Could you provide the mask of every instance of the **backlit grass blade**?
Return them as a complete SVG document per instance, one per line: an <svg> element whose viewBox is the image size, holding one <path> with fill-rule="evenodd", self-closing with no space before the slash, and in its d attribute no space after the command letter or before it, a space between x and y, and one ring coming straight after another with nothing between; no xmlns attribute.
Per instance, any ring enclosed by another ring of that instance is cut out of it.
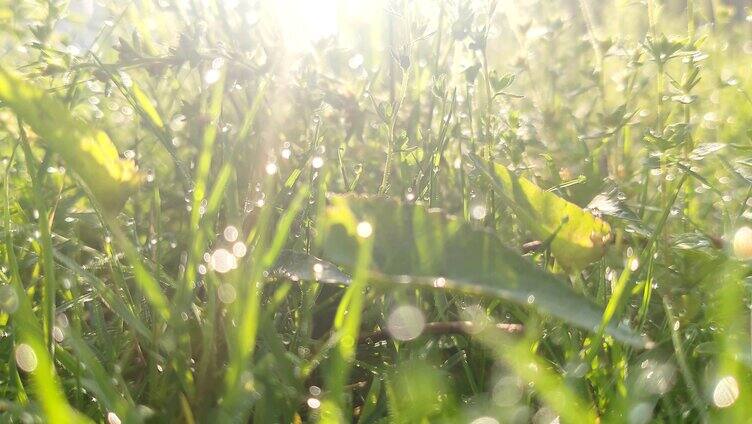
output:
<svg viewBox="0 0 752 424"><path fill-rule="evenodd" d="M136 103L140 108L149 120L151 124L160 129L164 127L164 124L157 110L147 95L137 84L133 84L132 88L133 92L133 97Z"/></svg>
<svg viewBox="0 0 752 424"><path fill-rule="evenodd" d="M50 214L43 195L43 188L39 177L37 164L22 128L21 129L23 150L28 173L32 183L35 205L39 218L37 222L40 236L40 250L39 254L42 259L44 274L44 283L42 292L43 304L43 320L42 325L45 343L50 353L54 359L54 347L52 339L52 333L57 285L55 269L52 253L53 249L50 231Z"/></svg>
<svg viewBox="0 0 752 424"><path fill-rule="evenodd" d="M373 241L370 234L361 233L358 238L357 254L352 283L348 288L338 306L334 321L337 344L333 350L325 372L328 394L322 405L321 418L322 422L343 422L352 421L346 401L345 390L345 385L349 377L352 364L355 358L356 344L359 335L362 311L365 299L365 291L369 278L368 271L372 258L371 251ZM351 234L357 234L358 222L351 219L348 226Z"/></svg>
<svg viewBox="0 0 752 424"><path fill-rule="evenodd" d="M53 360L49 354L44 342L43 332L38 320L33 311L32 304L23 285L18 263L14 250L14 243L10 231L5 231L5 237L7 261L10 267L12 295L16 306L11 315L15 331L15 344L13 353L19 369L31 375L31 387L33 396L38 399L46 416L50 421L59 420L71 423L85 423L90 421L71 408L64 396L60 382L55 372ZM10 196L6 179L6 202L4 210L4 222L6 230L11 228L10 207Z"/></svg>
<svg viewBox="0 0 752 424"><path fill-rule="evenodd" d="M231 310L234 316L238 317L236 325L228 334L229 361L225 375L225 391L224 400L219 409L219 415L225 419L234 419L247 415L252 402L248 397L247 380L252 377L248 370L251 365L249 361L255 349L260 313L260 292L263 287L262 276L274 264L286 241L294 221L309 193L309 187L302 186L276 224L269 227L272 216L272 209L268 206L262 210L258 225L259 231L251 261L244 261L234 275L234 282L238 295L238 301L233 304Z"/></svg>

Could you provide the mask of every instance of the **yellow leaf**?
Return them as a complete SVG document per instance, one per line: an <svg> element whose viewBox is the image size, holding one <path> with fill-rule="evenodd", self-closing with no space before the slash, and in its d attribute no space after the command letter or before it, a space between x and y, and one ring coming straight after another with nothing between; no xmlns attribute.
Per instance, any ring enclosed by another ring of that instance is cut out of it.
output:
<svg viewBox="0 0 752 424"><path fill-rule="evenodd" d="M43 90L28 83L0 66L0 99L8 106L48 145L51 150L60 155L68 167L74 171L86 185L98 201L109 211L116 211L120 209L127 198L139 185L141 177L134 163L120 158L114 145L106 133L75 117L71 113L60 101L49 95Z"/></svg>
<svg viewBox="0 0 752 424"><path fill-rule="evenodd" d="M494 164L492 171L478 157L472 157L475 165L481 169L490 177L494 190L503 196L528 229L543 241L551 240L551 249L559 264L569 271L578 271L602 257L611 236L611 229L608 223L598 218L574 204L550 192L544 190L525 178L516 176L501 164Z"/></svg>

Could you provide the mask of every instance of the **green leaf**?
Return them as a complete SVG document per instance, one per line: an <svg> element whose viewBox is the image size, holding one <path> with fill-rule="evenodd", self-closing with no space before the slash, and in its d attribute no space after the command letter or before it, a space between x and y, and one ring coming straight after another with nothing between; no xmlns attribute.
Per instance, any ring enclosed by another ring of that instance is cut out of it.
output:
<svg viewBox="0 0 752 424"><path fill-rule="evenodd" d="M419 205L402 204L389 199L334 195L330 199L330 204L320 218L317 241L323 259L351 269L355 266L358 247L357 227L352 222L368 222L372 226L374 241L369 281L373 283L417 285L455 290L470 294L492 296L529 306L581 328L592 331L598 328L602 320L602 309L574 291L561 279L537 267L514 250L503 245L495 235L433 209L429 210ZM607 331L618 340L636 346L646 347L647 340L627 328L609 324Z"/></svg>
<svg viewBox="0 0 752 424"><path fill-rule="evenodd" d="M121 160L116 148L106 133L74 117L64 104L44 91L24 81L0 66L0 99L16 113L49 147L53 151L61 156L65 162L83 181L97 200L109 211L116 211L120 209L127 198L139 185L141 178L133 161Z"/></svg>
<svg viewBox="0 0 752 424"><path fill-rule="evenodd" d="M608 223L598 218L574 204L550 192L545 191L525 178L516 176L501 164L494 164L493 170L477 156L471 154L470 159L491 181L494 191L500 194L521 220L528 230L544 241L550 241L551 250L559 263L567 270L577 272L604 255L607 244L611 237L611 229Z"/></svg>

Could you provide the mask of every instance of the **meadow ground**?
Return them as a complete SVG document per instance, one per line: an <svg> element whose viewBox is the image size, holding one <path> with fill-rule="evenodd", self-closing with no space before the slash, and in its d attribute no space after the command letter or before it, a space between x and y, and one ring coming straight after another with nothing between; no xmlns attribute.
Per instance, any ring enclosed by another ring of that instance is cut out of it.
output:
<svg viewBox="0 0 752 424"><path fill-rule="evenodd" d="M704 0L434 0L261 0L0 0L0 342L0 419L4 422L179 422L536 423L629 422L750 422L752 418L752 324L751 317L752 201L752 9L744 1Z"/></svg>

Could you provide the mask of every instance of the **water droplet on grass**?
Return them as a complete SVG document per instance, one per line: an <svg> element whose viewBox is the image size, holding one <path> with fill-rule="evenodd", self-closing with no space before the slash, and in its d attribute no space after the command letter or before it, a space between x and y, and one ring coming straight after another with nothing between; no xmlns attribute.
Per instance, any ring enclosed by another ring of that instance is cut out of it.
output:
<svg viewBox="0 0 752 424"><path fill-rule="evenodd" d="M277 173L278 169L277 165L274 163L267 163L265 167L265 170L268 175L273 175Z"/></svg>
<svg viewBox="0 0 752 424"><path fill-rule="evenodd" d="M639 268L639 260L635 257L629 259L628 264L630 271L634 272L635 271Z"/></svg>
<svg viewBox="0 0 752 424"><path fill-rule="evenodd" d="M312 397L313 398L309 398L306 402L310 409L316 409L320 408L321 404L320 400L317 399Z"/></svg>
<svg viewBox="0 0 752 424"><path fill-rule="evenodd" d="M16 294L14 289L9 285L2 285L0 288L0 311L9 314L13 314L17 310L19 302Z"/></svg>
<svg viewBox="0 0 752 424"><path fill-rule="evenodd" d="M107 423L110 424L121 424L121 419L113 412L108 412L107 417Z"/></svg>
<svg viewBox="0 0 752 424"><path fill-rule="evenodd" d="M33 372L36 368L38 364L38 360L35 352L32 347L27 344L22 343L17 346L15 352L15 359L18 367L22 370L26 372Z"/></svg>
<svg viewBox="0 0 752 424"><path fill-rule="evenodd" d="M740 393L740 389L737 380L732 376L725 376L718 381L713 392L713 401L714 405L720 408L725 408L734 404L738 398Z"/></svg>
<svg viewBox="0 0 752 424"><path fill-rule="evenodd" d="M205 73L204 77L204 81L206 84L211 85L215 83L220 79L221 75L221 71L217 69L212 68Z"/></svg>
<svg viewBox="0 0 752 424"><path fill-rule="evenodd" d="M485 206L481 204L477 204L470 207L470 215L473 219L477 220L481 220L485 218L487 214L487 210Z"/></svg>
<svg viewBox="0 0 752 424"><path fill-rule="evenodd" d="M236 242L232 247L232 254L238 258L244 257L247 253L247 249L246 245L242 242Z"/></svg>
<svg viewBox="0 0 752 424"><path fill-rule="evenodd" d="M752 228L745 226L743 226L736 231L733 238L733 243L732 241L734 255L738 258L744 260L752 259Z"/></svg>
<svg viewBox="0 0 752 424"><path fill-rule="evenodd" d="M52 332L53 339L58 343L62 343L64 339L64 334L63 330L59 327L58 326L54 326Z"/></svg>
<svg viewBox="0 0 752 424"><path fill-rule="evenodd" d="M373 228L371 224L370 223L366 221L362 221L357 225L356 230L357 235L362 238L367 238L371 236L373 232Z"/></svg>
<svg viewBox="0 0 752 424"><path fill-rule="evenodd" d="M484 416L476 418L472 422L471 420L471 424L499 424L498 420L492 417L488 416Z"/></svg>
<svg viewBox="0 0 752 424"><path fill-rule="evenodd" d="M214 251L211 255L210 261L209 262L211 269L219 273L226 273L233 269L237 268L237 258L231 253L225 249L221 248Z"/></svg>
<svg viewBox="0 0 752 424"><path fill-rule="evenodd" d="M227 283L223 283L218 287L217 291L217 295L219 299L222 303L229 304L234 302L237 298L237 294L235 288L231 285Z"/></svg>
<svg viewBox="0 0 752 424"><path fill-rule="evenodd" d="M425 326L425 319L421 311L416 307L409 305L404 305L398 307L392 311L387 320L387 329L394 339L405 341L417 338L422 332Z"/></svg>
<svg viewBox="0 0 752 424"><path fill-rule="evenodd" d="M234 226L230 225L225 228L223 232L223 235L226 241L231 242L235 242L237 239L239 234L238 229Z"/></svg>
<svg viewBox="0 0 752 424"><path fill-rule="evenodd" d="M359 54L354 54L348 61L348 66L353 70L358 68L363 65L364 61L364 59L363 55Z"/></svg>

